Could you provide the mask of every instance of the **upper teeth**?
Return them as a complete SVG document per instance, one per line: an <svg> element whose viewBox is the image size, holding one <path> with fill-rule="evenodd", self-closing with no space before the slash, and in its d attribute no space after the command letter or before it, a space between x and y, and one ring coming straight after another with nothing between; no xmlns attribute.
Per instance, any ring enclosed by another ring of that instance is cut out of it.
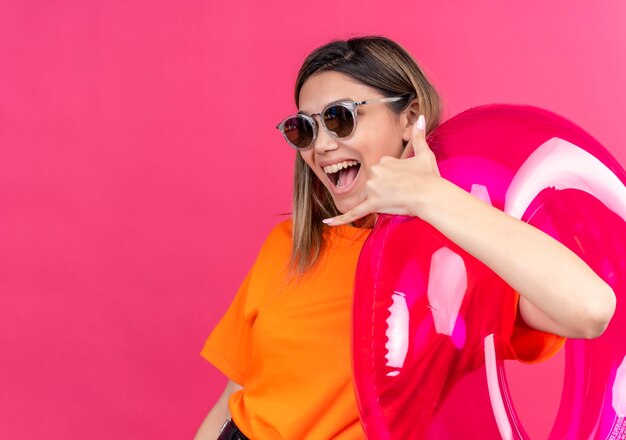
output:
<svg viewBox="0 0 626 440"><path fill-rule="evenodd" d="M345 161L344 162L333 164L322 168L327 174L331 174L337 172L342 169L346 168L350 166L358 165L358 161Z"/></svg>

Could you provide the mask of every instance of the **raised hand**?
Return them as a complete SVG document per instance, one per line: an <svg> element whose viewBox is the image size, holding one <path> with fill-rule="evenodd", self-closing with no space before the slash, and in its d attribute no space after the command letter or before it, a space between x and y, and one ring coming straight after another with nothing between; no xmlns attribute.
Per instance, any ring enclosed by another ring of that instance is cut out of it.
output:
<svg viewBox="0 0 626 440"><path fill-rule="evenodd" d="M434 154L426 142L425 133L425 117L421 114L412 130L412 137L400 158L386 156L382 157L378 164L372 166L370 170L370 177L365 186L365 200L351 210L339 216L323 220L326 224L337 226L350 223L374 212L401 215L419 216L419 212L426 204L427 194L437 180L441 179Z"/></svg>

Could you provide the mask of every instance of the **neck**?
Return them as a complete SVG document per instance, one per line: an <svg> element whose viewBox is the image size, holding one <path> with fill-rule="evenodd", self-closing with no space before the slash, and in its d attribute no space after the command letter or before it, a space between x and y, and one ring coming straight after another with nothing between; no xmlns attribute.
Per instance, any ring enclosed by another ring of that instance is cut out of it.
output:
<svg viewBox="0 0 626 440"><path fill-rule="evenodd" d="M377 219L377 215L376 213L372 213L372 214L366 216L362 218L358 219L351 223L352 226L358 228L365 228L372 229Z"/></svg>

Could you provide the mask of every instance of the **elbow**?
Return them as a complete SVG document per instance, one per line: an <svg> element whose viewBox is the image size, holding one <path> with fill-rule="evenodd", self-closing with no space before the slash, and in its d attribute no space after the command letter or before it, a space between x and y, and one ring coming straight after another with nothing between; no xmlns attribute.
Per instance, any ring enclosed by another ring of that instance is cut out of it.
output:
<svg viewBox="0 0 626 440"><path fill-rule="evenodd" d="M610 286L606 285L606 288L591 298L591 302L585 307L584 316L587 318L581 321L587 323L582 330L582 338L589 339L593 339L602 335L608 327L616 309L616 298L614 292Z"/></svg>

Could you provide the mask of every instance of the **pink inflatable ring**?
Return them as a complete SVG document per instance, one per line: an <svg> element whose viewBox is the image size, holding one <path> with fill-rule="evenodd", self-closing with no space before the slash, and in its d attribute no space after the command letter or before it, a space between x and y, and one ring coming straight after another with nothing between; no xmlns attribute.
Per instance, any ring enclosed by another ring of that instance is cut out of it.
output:
<svg viewBox="0 0 626 440"><path fill-rule="evenodd" d="M572 339L551 338L538 339L531 328L520 331L515 320L519 295L492 271L419 218L381 215L361 252L356 275L353 320L353 363L360 414L368 439L384 439L529 438L519 420L506 381L503 360L527 357L536 361L565 349L564 385L557 417L551 429L550 439L626 439L626 305L626 173L609 152L581 128L555 114L535 107L497 104L470 109L445 122L427 138L437 158L441 175L485 202L544 231L576 253L613 288L618 300L614 319L601 337L592 340ZM516 352L525 343L521 338L542 342L533 353L533 341L525 353Z"/></svg>

